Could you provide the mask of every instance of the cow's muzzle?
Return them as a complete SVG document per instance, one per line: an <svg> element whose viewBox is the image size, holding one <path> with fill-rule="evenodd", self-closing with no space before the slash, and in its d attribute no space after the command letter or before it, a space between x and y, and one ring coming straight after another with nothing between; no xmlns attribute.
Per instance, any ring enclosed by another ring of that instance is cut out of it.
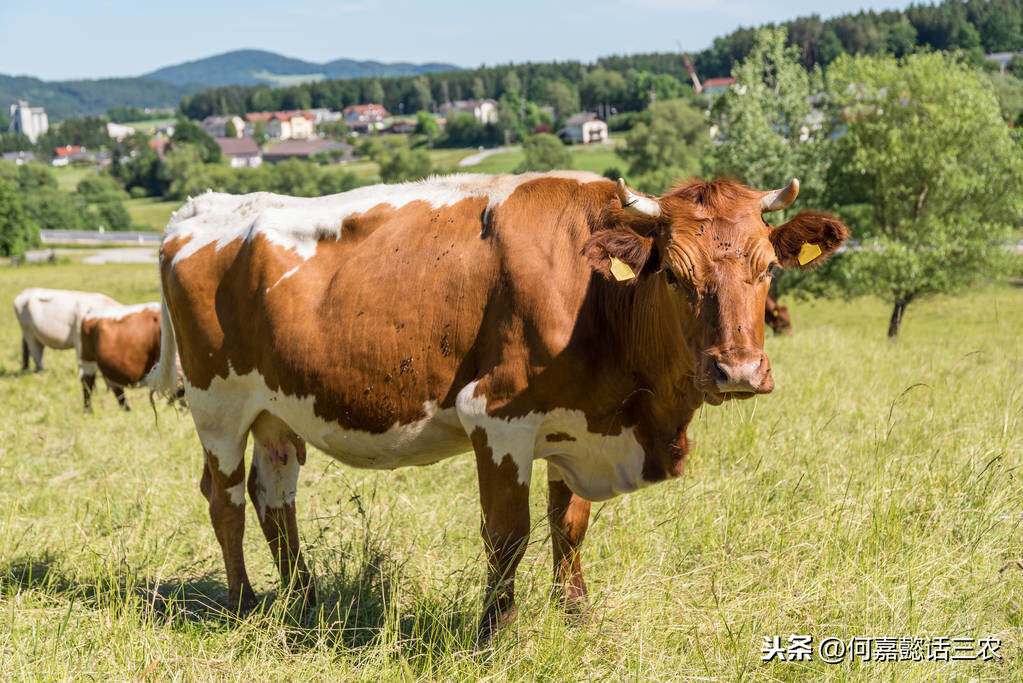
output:
<svg viewBox="0 0 1023 683"><path fill-rule="evenodd" d="M770 364L765 354L758 350L729 350L712 356L712 375L716 391L723 394L765 394L773 391L774 383L771 375Z"/></svg>

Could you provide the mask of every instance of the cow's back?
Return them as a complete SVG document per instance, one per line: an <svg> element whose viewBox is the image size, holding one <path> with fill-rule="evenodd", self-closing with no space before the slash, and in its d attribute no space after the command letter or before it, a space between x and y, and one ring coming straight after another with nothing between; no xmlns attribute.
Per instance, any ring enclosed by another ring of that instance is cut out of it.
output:
<svg viewBox="0 0 1023 683"><path fill-rule="evenodd" d="M46 346L57 349L66 349L74 346L78 322L83 312L94 306L104 306L119 305L115 300L103 294L70 290L57 290L37 288L31 288L21 292L15 299L15 311L23 331L34 336L40 342Z"/></svg>
<svg viewBox="0 0 1023 683"><path fill-rule="evenodd" d="M528 296L554 303L549 291L556 284L557 256L546 243L557 226L518 212L501 212L501 204L530 178L485 180L490 188L458 187L461 176L428 183L364 189L334 197L300 200L264 195L246 196L204 195L177 213L165 235L161 260L164 292L187 385L200 392L231 382L249 387L248 396L265 392L266 409L292 424L283 405L304 400L321 423L378 434L453 408L458 392L476 378L481 367L500 363L506 337L535 333L518 315L516 297ZM578 245L569 239L557 248L579 263ZM572 207L555 207L564 219ZM325 443L303 433L322 449ZM567 330L554 336L567 341Z"/></svg>
<svg viewBox="0 0 1023 683"><path fill-rule="evenodd" d="M95 308L83 316L81 327L81 360L87 363L95 363L105 378L113 384L121 386L132 386L140 383L157 361L160 353L161 313L158 302L138 305Z"/></svg>

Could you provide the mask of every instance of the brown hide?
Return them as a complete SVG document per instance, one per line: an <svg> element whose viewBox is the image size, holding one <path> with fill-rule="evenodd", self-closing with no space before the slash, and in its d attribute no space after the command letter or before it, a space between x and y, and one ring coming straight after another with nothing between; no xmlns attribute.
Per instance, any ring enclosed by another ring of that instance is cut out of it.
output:
<svg viewBox="0 0 1023 683"><path fill-rule="evenodd" d="M161 311L145 310L128 314L120 319L84 316L81 330L82 360L96 363L101 373L108 382L115 386L126 387L139 384L159 358L160 347Z"/></svg>

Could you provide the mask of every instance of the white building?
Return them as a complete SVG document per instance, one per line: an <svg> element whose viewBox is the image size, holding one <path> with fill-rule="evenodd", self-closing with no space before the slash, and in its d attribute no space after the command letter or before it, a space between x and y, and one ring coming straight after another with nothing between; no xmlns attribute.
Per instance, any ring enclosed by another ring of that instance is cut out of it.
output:
<svg viewBox="0 0 1023 683"><path fill-rule="evenodd" d="M484 124L497 123L498 115L497 102L492 99L485 99L481 100L461 100L453 102L448 102L440 107L440 111L446 118L451 110L467 113L471 113L479 123Z"/></svg>
<svg viewBox="0 0 1023 683"><path fill-rule="evenodd" d="M25 135L34 144L39 137L48 131L48 117L43 107L30 107L27 101L20 101L16 104L10 105L11 131Z"/></svg>
<svg viewBox="0 0 1023 683"><path fill-rule="evenodd" d="M608 138L608 128L606 123L598 118L596 114L591 112L582 112L569 117L565 122L565 127L562 135L566 138L578 143L606 142Z"/></svg>

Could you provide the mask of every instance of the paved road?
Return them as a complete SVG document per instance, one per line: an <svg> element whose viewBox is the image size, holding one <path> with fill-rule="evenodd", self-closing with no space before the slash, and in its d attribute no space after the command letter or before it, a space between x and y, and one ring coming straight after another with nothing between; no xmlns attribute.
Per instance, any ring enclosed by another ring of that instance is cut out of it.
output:
<svg viewBox="0 0 1023 683"><path fill-rule="evenodd" d="M158 245L162 234L158 232L110 232L67 230L41 230L41 240L44 244L51 243L108 245L122 244L129 245L141 244L150 245Z"/></svg>
<svg viewBox="0 0 1023 683"><path fill-rule="evenodd" d="M512 152L520 150L521 146L509 146L485 150L464 158L458 164L459 167L467 167L477 165L486 158L492 155L507 152Z"/></svg>

